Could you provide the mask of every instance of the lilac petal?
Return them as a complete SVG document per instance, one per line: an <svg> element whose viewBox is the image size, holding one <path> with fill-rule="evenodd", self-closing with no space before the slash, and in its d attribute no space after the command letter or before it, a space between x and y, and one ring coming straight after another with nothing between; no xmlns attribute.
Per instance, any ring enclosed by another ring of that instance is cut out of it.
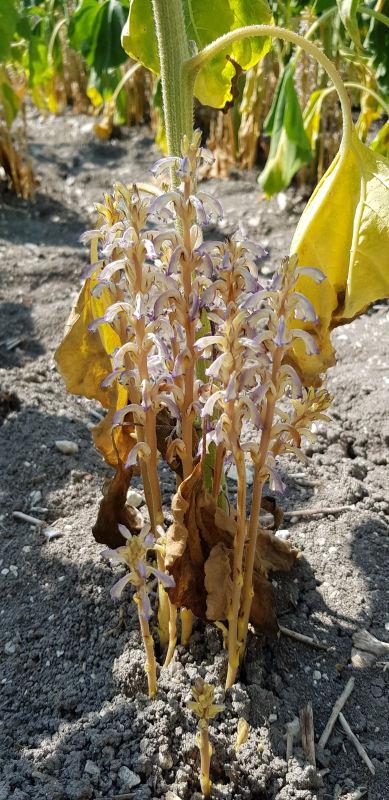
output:
<svg viewBox="0 0 389 800"><path fill-rule="evenodd" d="M268 251L259 243L254 242L246 239L243 239L241 243L245 250L255 257L258 258L262 258L268 255Z"/></svg>
<svg viewBox="0 0 389 800"><path fill-rule="evenodd" d="M201 254L201 265L202 273L206 278L211 279L213 274L214 269L212 259L208 253L205 252Z"/></svg>
<svg viewBox="0 0 389 800"><path fill-rule="evenodd" d="M180 301L181 297L178 289L174 290L170 289L160 295L155 303L153 311L153 318L158 319L165 307L172 304L171 301Z"/></svg>
<svg viewBox="0 0 389 800"><path fill-rule="evenodd" d="M116 411L113 417L112 422L112 427L118 426L122 424L125 417L128 413L133 413L140 417L140 419L143 423L145 414L144 410L141 405L131 403Z"/></svg>
<svg viewBox="0 0 389 800"><path fill-rule="evenodd" d="M326 278L325 274L321 270L317 268L311 267L298 267L296 271L298 275L305 276L309 277L319 284L323 282Z"/></svg>
<svg viewBox="0 0 389 800"><path fill-rule="evenodd" d="M143 580L146 580L147 576L147 570L146 566L142 560L138 559L136 562L136 568L138 573Z"/></svg>
<svg viewBox="0 0 389 800"><path fill-rule="evenodd" d="M223 367L225 361L228 354L224 353L217 357L213 363L206 370L206 375L211 377L216 378L220 377L220 372Z"/></svg>
<svg viewBox="0 0 389 800"><path fill-rule="evenodd" d="M217 290L217 287L213 284L209 286L202 292L200 303L201 308L202 308L207 305L213 301Z"/></svg>
<svg viewBox="0 0 389 800"><path fill-rule="evenodd" d="M286 346L290 341L286 327L285 317L281 316L278 323L277 333L274 339L275 344L279 347Z"/></svg>
<svg viewBox="0 0 389 800"><path fill-rule="evenodd" d="M152 611L150 600L145 586L142 586L137 592L139 603L139 608L141 616L148 621L151 617L153 612Z"/></svg>
<svg viewBox="0 0 389 800"><path fill-rule="evenodd" d="M295 369L290 365L285 364L281 368L281 375L285 382L289 384L292 389L292 393L293 397L302 397L302 382Z"/></svg>
<svg viewBox="0 0 389 800"><path fill-rule="evenodd" d="M173 252L168 265L167 275L170 275L176 272L179 264L180 258L185 252L185 251L182 245L178 245Z"/></svg>
<svg viewBox="0 0 389 800"><path fill-rule="evenodd" d="M189 317L190 321L194 321L198 317L200 308L200 301L198 293L194 289L191 294L191 303L189 311Z"/></svg>
<svg viewBox="0 0 389 800"><path fill-rule="evenodd" d="M146 443L142 442L138 442L131 450L127 459L125 466L127 469L131 466L135 466L137 462L137 458L142 454L144 458L150 457L150 447Z"/></svg>
<svg viewBox="0 0 389 800"><path fill-rule="evenodd" d="M320 352L316 344L314 337L306 331L301 329L293 329L292 334L293 338L297 338L301 339L304 343L306 351L308 355L316 355Z"/></svg>
<svg viewBox="0 0 389 800"><path fill-rule="evenodd" d="M108 548L103 550L100 554L103 559L112 561L114 563L125 563L123 557L114 549L113 549Z"/></svg>
<svg viewBox="0 0 389 800"><path fill-rule="evenodd" d="M281 479L277 471L272 468L269 468L269 486L272 491L278 492L282 494L285 492L286 486Z"/></svg>
<svg viewBox="0 0 389 800"><path fill-rule="evenodd" d="M212 416L214 412L214 408L219 399L222 397L223 393L222 391L217 391L210 395L203 407L201 414L202 418L208 416Z"/></svg>
<svg viewBox="0 0 389 800"><path fill-rule="evenodd" d="M159 196L151 203L147 212L151 215L155 214L159 215L162 210L167 210L166 206L170 203L176 204L181 202L181 198L178 192L170 191Z"/></svg>
<svg viewBox="0 0 389 800"><path fill-rule="evenodd" d="M123 370L121 369L115 369L114 371L110 373L105 377L101 383L101 388L107 388L113 385L113 384L117 378L121 375L122 375Z"/></svg>
<svg viewBox="0 0 389 800"><path fill-rule="evenodd" d="M167 573L163 572L155 567L149 567L149 572L155 575L163 586L166 588L171 588L175 586L175 581L173 577Z"/></svg>
<svg viewBox="0 0 389 800"><path fill-rule="evenodd" d="M118 302L109 306L106 310L104 317L105 322L109 323L113 322L116 316L121 313L130 313L132 309L131 304L124 302Z"/></svg>
<svg viewBox="0 0 389 800"><path fill-rule="evenodd" d="M315 310L312 304L301 292L295 292L291 295L291 299L296 301L295 306L295 318L302 319L308 321L317 322L318 320Z"/></svg>
<svg viewBox="0 0 389 800"><path fill-rule="evenodd" d="M220 267L219 266L220 271L231 271L233 268L230 258L230 254L227 252L225 253L224 253Z"/></svg>
<svg viewBox="0 0 389 800"><path fill-rule="evenodd" d="M244 282L246 292L254 293L258 291L263 290L263 286L259 284L257 278L251 274L251 272L247 268L241 267L237 267L236 271L242 278Z"/></svg>
<svg viewBox="0 0 389 800"><path fill-rule="evenodd" d="M197 220L201 226L207 224L208 220L203 204L195 195L191 195L190 200L196 212Z"/></svg>
<svg viewBox="0 0 389 800"><path fill-rule="evenodd" d="M179 352L175 360L172 375L173 378L176 378L184 374L186 370L192 359L191 354L188 348L183 349L185 350Z"/></svg>
<svg viewBox="0 0 389 800"><path fill-rule="evenodd" d="M112 285L110 281L102 281L99 279L97 283L92 287L91 291L91 295L96 298L99 299L103 293L104 289L107 289Z"/></svg>
<svg viewBox="0 0 389 800"><path fill-rule="evenodd" d="M224 214L222 205L218 199L212 195L203 191L199 191L197 194L198 198L208 206L209 206L211 210L211 214L214 216L216 220L221 220Z"/></svg>
<svg viewBox="0 0 389 800"><path fill-rule="evenodd" d="M118 527L119 531L124 538L128 540L132 540L133 536L126 526L120 523L119 522Z"/></svg>
<svg viewBox="0 0 389 800"><path fill-rule="evenodd" d="M231 401L236 399L237 395L236 394L236 376L235 371L231 376L228 383L225 394L225 398L227 402Z"/></svg>
<svg viewBox="0 0 389 800"><path fill-rule="evenodd" d="M215 345L223 346L224 341L224 337L221 335L206 335L196 340L195 345L195 349L200 352L200 351L208 349Z"/></svg>
<svg viewBox="0 0 389 800"><path fill-rule="evenodd" d="M105 318L104 316L95 319L88 325L88 329L89 331L94 333L100 325L106 322Z"/></svg>
<svg viewBox="0 0 389 800"><path fill-rule="evenodd" d="M155 162L150 169L150 172L156 177L172 168L177 165L182 160L178 157L173 156L169 156L160 159Z"/></svg>
<svg viewBox="0 0 389 800"><path fill-rule="evenodd" d="M269 381L257 386L251 394L251 398L257 405L261 404L271 385Z"/></svg>
<svg viewBox="0 0 389 800"><path fill-rule="evenodd" d="M183 179L191 177L190 162L188 156L184 156L176 172L177 176Z"/></svg>
<svg viewBox="0 0 389 800"><path fill-rule="evenodd" d="M119 599L125 586L131 581L129 574L127 574L117 581L112 587L110 593L112 599Z"/></svg>
<svg viewBox="0 0 389 800"><path fill-rule="evenodd" d="M91 277L98 271L100 271L101 267L104 262L103 260L99 260L99 261L89 265L82 270L81 276L82 280L86 280L86 279Z"/></svg>
<svg viewBox="0 0 389 800"><path fill-rule="evenodd" d="M109 280L112 276L116 272L124 268L127 262L127 259L120 259L106 265L100 274L99 281Z"/></svg>
<svg viewBox="0 0 389 800"><path fill-rule="evenodd" d="M88 230L83 233L80 237L79 239L80 243L84 244L88 244L92 241L97 238L103 238L104 234L102 230L100 229L91 229L93 230Z"/></svg>
<svg viewBox="0 0 389 800"><path fill-rule="evenodd" d="M269 292L266 290L259 290L253 294L248 296L242 304L242 308L248 309L255 308L255 306L269 295Z"/></svg>
<svg viewBox="0 0 389 800"><path fill-rule="evenodd" d="M176 402L172 398L172 397L165 393L161 393L158 397L159 402L168 409L172 417L176 419L180 419L181 414L178 406Z"/></svg>
<svg viewBox="0 0 389 800"><path fill-rule="evenodd" d="M216 248L220 249L223 245L223 242L222 242L218 240L206 240L197 248L197 252L201 253L199 254L209 253L216 249Z"/></svg>

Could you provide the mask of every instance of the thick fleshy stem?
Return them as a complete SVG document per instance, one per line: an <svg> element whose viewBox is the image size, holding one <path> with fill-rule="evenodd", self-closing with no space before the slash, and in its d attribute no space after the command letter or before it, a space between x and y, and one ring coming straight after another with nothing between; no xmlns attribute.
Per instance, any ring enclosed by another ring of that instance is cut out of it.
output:
<svg viewBox="0 0 389 800"><path fill-rule="evenodd" d="M269 390L267 398L266 415L261 438L260 451L254 468L253 490L250 519L248 529L248 543L245 562L241 612L238 623L238 635L240 643L240 658L244 653L246 645L248 626L253 595L253 576L255 555L259 528L259 519L263 486L264 482L261 474L266 458L269 446L276 402L276 392ZM277 348L274 357L272 371L272 381L273 387L277 386L279 370L282 362L283 348Z"/></svg>
<svg viewBox="0 0 389 800"><path fill-rule="evenodd" d="M173 604L169 602L169 633L168 637L169 641L168 648L165 659L164 663L164 667L167 667L170 663L173 657L175 650L177 639L177 609Z"/></svg>
<svg viewBox="0 0 389 800"><path fill-rule="evenodd" d="M228 614L228 668L225 689L231 688L235 681L239 663L240 643L238 633L238 622L243 582L243 560L246 537L246 472L243 452L238 446L234 453L234 458L238 475L237 494L237 530L234 543L233 574L232 579L233 583L231 603Z"/></svg>
<svg viewBox="0 0 389 800"><path fill-rule="evenodd" d="M200 754L200 786L204 797L208 797L211 791L212 785L210 778L210 767L212 752L212 747L209 740L208 722L205 720L199 720L199 730L196 738L196 742L199 748Z"/></svg>
<svg viewBox="0 0 389 800"><path fill-rule="evenodd" d="M157 693L156 661L155 656L153 639L150 632L149 624L142 613L140 601L136 594L134 597L138 607L138 617L143 641L146 655L145 670L147 676L149 697L153 698Z"/></svg>

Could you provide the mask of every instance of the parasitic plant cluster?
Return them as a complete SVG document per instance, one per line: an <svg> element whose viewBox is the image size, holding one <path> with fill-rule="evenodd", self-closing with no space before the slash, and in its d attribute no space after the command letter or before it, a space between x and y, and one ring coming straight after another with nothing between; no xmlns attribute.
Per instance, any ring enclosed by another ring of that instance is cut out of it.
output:
<svg viewBox="0 0 389 800"><path fill-rule="evenodd" d="M217 198L197 189L196 176L201 162L209 162L213 156L201 147L198 130L190 141L184 136L181 156L162 158L152 168L155 186L115 184L113 193L97 206L99 225L82 237L91 247L91 263L77 308L89 350L100 354L94 374L95 395L109 410L95 443L101 446L102 435L112 443L101 450L128 483L134 471L141 471L151 526L129 531L115 514L108 519L115 528L103 542L116 545L103 554L112 561L124 563L130 571L113 587L112 595L117 598L127 583L133 585L145 651L150 698L157 692L157 666L149 624L151 609L147 581L151 573L158 581L158 631L167 666L173 656L177 637L177 613L180 609L182 643L188 642L194 615L215 621L222 632L228 655L226 690L233 685L245 650L249 621L262 614L269 600L267 574L269 568L289 569L297 552L260 527L259 518L265 484L278 493L284 486L277 462L280 455L299 454L303 437L310 438L313 423L324 418L330 399L324 388L304 388L299 372L299 354L304 353L304 360L317 353L316 312L300 287L308 282L322 283L324 276L320 270L298 265L296 256L286 258L268 283L260 274L259 263L264 249L235 235L225 240L204 240L203 227L222 218L222 208ZM160 456L176 475L177 492L172 501L173 522L166 526L158 466ZM200 726L203 788L209 790L209 749L206 716ZM233 463L237 477L237 503L234 509L227 495L225 476ZM57 355L58 364L67 378L66 338ZM247 489L247 467L251 462L254 477L250 504ZM196 703L212 699L206 686L196 690ZM152 552L157 566L148 562ZM260 549L266 543L266 559Z"/></svg>

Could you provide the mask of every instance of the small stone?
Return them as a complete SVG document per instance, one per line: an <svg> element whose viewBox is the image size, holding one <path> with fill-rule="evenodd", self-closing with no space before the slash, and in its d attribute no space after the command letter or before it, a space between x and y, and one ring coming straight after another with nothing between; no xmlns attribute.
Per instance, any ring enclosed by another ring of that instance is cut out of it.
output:
<svg viewBox="0 0 389 800"><path fill-rule="evenodd" d="M145 498L141 493L130 487L127 493L126 501L128 505L138 508L145 503Z"/></svg>
<svg viewBox="0 0 389 800"><path fill-rule="evenodd" d="M389 631L389 621L385 623L385 630L388 631Z"/></svg>
<svg viewBox="0 0 389 800"><path fill-rule="evenodd" d="M142 783L140 777L126 766L121 766L118 772L118 778L123 787L130 789Z"/></svg>
<svg viewBox="0 0 389 800"><path fill-rule="evenodd" d="M161 769L167 770L172 768L173 764L173 760L171 754L167 752L165 753L160 751L158 754L158 762Z"/></svg>
<svg viewBox="0 0 389 800"><path fill-rule="evenodd" d="M9 569L7 568L3 568L1 571L1 575L5 576L9 574Z"/></svg>
<svg viewBox="0 0 389 800"><path fill-rule="evenodd" d="M271 713L268 718L269 723L271 723L276 722L278 718L277 714Z"/></svg>
<svg viewBox="0 0 389 800"><path fill-rule="evenodd" d="M10 565L9 569L13 576L16 577L18 576L18 570L17 566L12 564L13 565Z"/></svg>
<svg viewBox="0 0 389 800"><path fill-rule="evenodd" d="M11 641L10 641L6 643L4 647L4 651L6 655L13 655L16 651L16 645Z"/></svg>
<svg viewBox="0 0 389 800"><path fill-rule="evenodd" d="M322 676L321 672L318 670L314 670L313 675L313 679L317 681L321 680Z"/></svg>
<svg viewBox="0 0 389 800"><path fill-rule="evenodd" d="M287 529L281 529L276 532L276 536L281 539L284 540L286 540L290 538L290 531Z"/></svg>
<svg viewBox="0 0 389 800"><path fill-rule="evenodd" d="M46 539L49 540L60 537L64 534L60 531L60 530L48 527L43 530L43 533Z"/></svg>
<svg viewBox="0 0 389 800"><path fill-rule="evenodd" d="M86 773L92 776L99 776L100 774L100 769L97 764L96 764L92 761L88 759L85 765L84 770Z"/></svg>
<svg viewBox="0 0 389 800"><path fill-rule="evenodd" d="M69 440L55 440L55 446L58 451L64 454L68 454L70 455L78 453L78 444Z"/></svg>

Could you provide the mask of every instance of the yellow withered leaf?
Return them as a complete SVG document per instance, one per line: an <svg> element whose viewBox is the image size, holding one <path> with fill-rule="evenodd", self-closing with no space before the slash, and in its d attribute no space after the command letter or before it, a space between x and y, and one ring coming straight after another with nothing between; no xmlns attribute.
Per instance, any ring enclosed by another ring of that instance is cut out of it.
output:
<svg viewBox="0 0 389 800"><path fill-rule="evenodd" d="M291 246L291 253L297 253L299 266L318 267L328 279L319 285L306 277L301 277L297 285L297 290L303 292L313 304L319 319L318 333L321 350L319 355L307 357L302 350L295 350L294 361L306 383L315 383L319 373L324 371L333 361L333 351L328 334L333 327L347 323L365 311L370 304L389 295L389 161L363 144L353 129L349 145L342 148L311 197L298 224Z"/></svg>
<svg viewBox="0 0 389 800"><path fill-rule="evenodd" d="M83 396L89 399L96 399L106 408L116 408L116 386L111 389L101 389L101 382L112 370L110 355L120 344L120 338L108 324L101 325L96 332L89 331L89 325L95 319L104 315L106 308L113 302L107 291L103 291L99 299L90 294L95 282L87 278L73 307L65 327L65 332L63 340L55 353L55 360L58 368L65 382L66 388L70 393Z"/></svg>

